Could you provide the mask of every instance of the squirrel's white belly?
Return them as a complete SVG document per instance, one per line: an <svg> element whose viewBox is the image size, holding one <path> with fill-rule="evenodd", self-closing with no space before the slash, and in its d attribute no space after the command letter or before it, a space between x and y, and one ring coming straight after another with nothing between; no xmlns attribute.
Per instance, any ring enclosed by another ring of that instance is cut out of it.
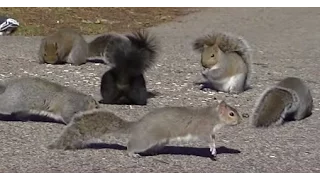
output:
<svg viewBox="0 0 320 180"><path fill-rule="evenodd" d="M237 75L221 80L221 82L223 85L223 90L227 92L229 92L233 89L237 89L237 88L242 86L244 78L244 75L242 74L237 74Z"/></svg>
<svg viewBox="0 0 320 180"><path fill-rule="evenodd" d="M196 136L194 136L190 134L189 134L185 136L181 136L174 138L170 139L170 142L183 142L194 141L198 139L198 137Z"/></svg>

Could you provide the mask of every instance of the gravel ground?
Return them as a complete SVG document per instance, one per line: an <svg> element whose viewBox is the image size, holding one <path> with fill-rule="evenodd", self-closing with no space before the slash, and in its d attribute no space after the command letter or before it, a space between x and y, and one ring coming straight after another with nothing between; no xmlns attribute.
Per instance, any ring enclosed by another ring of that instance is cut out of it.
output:
<svg viewBox="0 0 320 180"><path fill-rule="evenodd" d="M312 116L302 121L288 123L284 126L264 129L258 129L250 128L247 120L239 126L223 128L218 134L218 161L213 161L208 158L209 150L203 142L195 142L171 144L158 155L135 159L127 157L124 153L126 138L113 136L103 137L103 141L108 143L98 149L88 149L73 151L51 150L45 149L48 144L57 138L64 126L59 124L30 122L0 122L0 172L320 172L319 133L320 124L319 115L319 82L315 79L320 76L319 69L319 48L313 48L320 46L320 17L319 8L210 8L181 18L176 21L149 29L160 37L162 49L156 65L146 73L147 85L150 90L160 93L155 98L149 99L148 106L135 106L103 105L128 120L136 120L152 108L170 105L185 106L204 106L211 103L215 98L223 99L235 106L243 113L250 113L258 97L264 89L278 80L287 76L298 76L308 81L313 92L315 109ZM210 32L215 29L227 31L244 36L248 41L254 50L254 59L252 84L254 88L236 96L221 93L201 91L191 83L200 76L199 55L192 50L191 43L197 37ZM92 94L95 98L100 99L99 90L100 77L108 69L107 65L90 63L81 66L61 65L39 65L36 61L37 50L40 42L40 37L13 37L0 37L0 59L0 79L4 80L12 77L23 76L40 76L65 85L73 87L85 93Z"/></svg>

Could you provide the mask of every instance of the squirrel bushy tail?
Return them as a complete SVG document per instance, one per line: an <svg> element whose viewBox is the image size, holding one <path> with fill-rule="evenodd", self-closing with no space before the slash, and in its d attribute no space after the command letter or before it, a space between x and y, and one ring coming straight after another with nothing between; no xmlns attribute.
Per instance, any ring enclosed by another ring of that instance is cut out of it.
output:
<svg viewBox="0 0 320 180"><path fill-rule="evenodd" d="M21 111L13 112L11 114L15 119L23 121L27 121L30 119L37 122L48 122L64 124L64 125L68 124L63 118L62 116L55 114L54 113L42 110L35 110L31 109L33 110L25 110Z"/></svg>
<svg viewBox="0 0 320 180"><path fill-rule="evenodd" d="M80 149L85 148L90 144L90 140L94 139L99 138L105 134L112 133L128 133L130 127L132 123L124 120L118 116L111 112L105 110L99 109L93 109L95 110L90 110L78 113L74 115L71 121L64 129L58 138L52 143L47 147L50 149L62 149L66 150L71 149Z"/></svg>
<svg viewBox="0 0 320 180"><path fill-rule="evenodd" d="M201 37L195 40L192 45L194 50L201 53L203 52L205 45L208 46L212 46L216 44L218 45L218 46L224 53L233 52L237 53L241 57L248 68L248 74L246 78L246 84L247 88L249 86L249 82L251 78L252 64L251 66L252 60L252 50L248 43L243 37L234 35L230 33L221 32L217 31L218 32L212 32L212 33Z"/></svg>
<svg viewBox="0 0 320 180"><path fill-rule="evenodd" d="M107 50L106 54L107 58L115 67L117 69L121 72L125 71L131 75L137 75L143 73L147 69L152 66L155 61L156 56L158 47L156 38L152 36L146 31L138 31L123 36L121 35L113 35L113 38L110 38L107 46Z"/></svg>
<svg viewBox="0 0 320 180"><path fill-rule="evenodd" d="M126 35L116 34L110 35L106 49L106 59L111 63L111 69L105 72L101 79L101 83L100 90L102 99L99 103L112 104L132 104L143 105L147 104L148 92L147 94L146 82L144 76L144 72L154 64L158 51L158 43L156 38L145 31L138 31Z"/></svg>
<svg viewBox="0 0 320 180"><path fill-rule="evenodd" d="M251 124L255 127L266 127L280 120L281 123L287 117L298 108L299 97L296 92L290 89L278 86L274 86L269 88L265 90L257 101L251 117Z"/></svg>
<svg viewBox="0 0 320 180"><path fill-rule="evenodd" d="M119 36L119 35L112 33L109 33L101 35L98 36L88 43L89 49L89 58L96 57L105 57L106 55L107 47L109 40L115 37L113 36ZM107 63L106 61L108 60L104 59L105 63Z"/></svg>

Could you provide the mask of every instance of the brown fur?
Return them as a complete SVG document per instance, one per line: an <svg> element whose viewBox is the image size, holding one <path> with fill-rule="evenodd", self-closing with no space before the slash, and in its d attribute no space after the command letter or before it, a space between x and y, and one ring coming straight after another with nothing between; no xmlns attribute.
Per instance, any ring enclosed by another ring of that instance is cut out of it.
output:
<svg viewBox="0 0 320 180"><path fill-rule="evenodd" d="M86 59L88 56L88 45L80 33L75 30L68 28L63 28L52 34L43 38L41 41L39 52L39 63L60 64L69 63L73 64L78 65L86 63Z"/></svg>

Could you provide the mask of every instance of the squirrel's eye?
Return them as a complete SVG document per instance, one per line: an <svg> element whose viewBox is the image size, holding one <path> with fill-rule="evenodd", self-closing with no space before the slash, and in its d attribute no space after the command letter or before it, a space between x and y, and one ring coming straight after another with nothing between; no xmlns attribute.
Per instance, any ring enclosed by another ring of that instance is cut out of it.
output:
<svg viewBox="0 0 320 180"><path fill-rule="evenodd" d="M211 57L214 57L216 55L212 54Z"/></svg>
<svg viewBox="0 0 320 180"><path fill-rule="evenodd" d="M235 113L231 112L228 114L232 117L235 115L233 114Z"/></svg>
<svg viewBox="0 0 320 180"><path fill-rule="evenodd" d="M44 56L47 56L46 52L45 54L44 52Z"/></svg>

